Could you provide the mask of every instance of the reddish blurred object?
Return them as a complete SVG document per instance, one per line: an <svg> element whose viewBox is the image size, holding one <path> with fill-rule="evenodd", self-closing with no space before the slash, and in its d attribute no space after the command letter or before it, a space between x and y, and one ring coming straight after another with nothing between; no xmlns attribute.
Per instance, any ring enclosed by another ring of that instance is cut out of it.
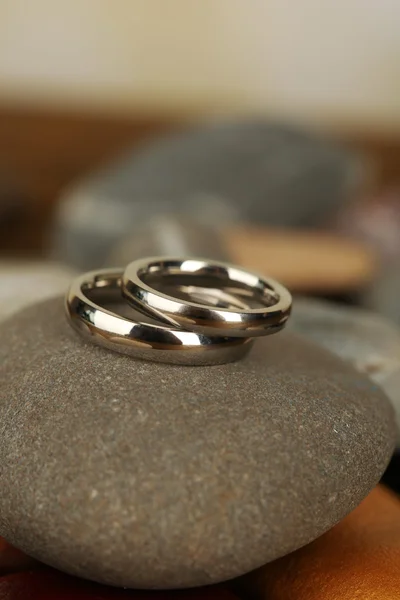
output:
<svg viewBox="0 0 400 600"><path fill-rule="evenodd" d="M367 244L376 252L380 265L373 280L365 287L362 297L362 302L364 306L384 316L400 326L400 312L398 300L400 289L400 186L390 188L385 192L360 204L345 208L341 212L337 222L337 228L356 239Z"/></svg>
<svg viewBox="0 0 400 600"><path fill-rule="evenodd" d="M375 247L384 260L390 259L400 255L400 187L395 187L387 190L381 194L363 202L347 206L342 209L339 214L337 224L338 230L348 235L362 240L367 243Z"/></svg>
<svg viewBox="0 0 400 600"><path fill-rule="evenodd" d="M29 571L0 578L0 600L140 600L238 600L228 590L218 587L212 587L193 590L148 592L137 590L130 590L108 587L71 577L51 569L44 569L40 571Z"/></svg>
<svg viewBox="0 0 400 600"><path fill-rule="evenodd" d="M32 568L33 565L38 565L37 561L11 546L2 538L0 538L0 576L12 573L17 571L21 571Z"/></svg>

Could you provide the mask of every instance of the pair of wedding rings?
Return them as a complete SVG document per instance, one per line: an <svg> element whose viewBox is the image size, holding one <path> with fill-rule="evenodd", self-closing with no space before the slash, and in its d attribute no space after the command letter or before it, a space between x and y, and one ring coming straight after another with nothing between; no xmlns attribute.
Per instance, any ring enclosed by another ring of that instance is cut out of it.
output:
<svg viewBox="0 0 400 600"><path fill-rule="evenodd" d="M213 365L234 361L245 355L252 346L254 338L275 333L283 328L290 314L291 306L291 296L284 286L274 280L256 275L236 266L225 263L192 258L166 258L162 257L137 260L129 264L126 269L107 269L87 273L79 277L72 283L66 298L66 308L69 322L79 333L92 342L117 352L152 361L191 365ZM109 309L101 302L95 300L103 294L111 296L112 302L127 302L132 312L129 317Z"/></svg>

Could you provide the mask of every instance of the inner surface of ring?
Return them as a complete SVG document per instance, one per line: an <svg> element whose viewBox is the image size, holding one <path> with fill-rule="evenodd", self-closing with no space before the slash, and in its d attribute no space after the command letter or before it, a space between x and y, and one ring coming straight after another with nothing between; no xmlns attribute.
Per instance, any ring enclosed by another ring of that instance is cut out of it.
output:
<svg viewBox="0 0 400 600"><path fill-rule="evenodd" d="M256 302L261 305L260 301L245 297L242 299L239 294L243 290L211 288L207 288L196 286L170 285L160 282L156 289L164 293L186 300L193 301L199 301L211 307L246 309ZM138 311L128 304L124 302L120 294L121 277L116 275L107 275L101 274L91 281L86 281L82 286L82 292L86 294L88 298L102 306L111 308L120 315L126 318L131 318L133 312L138 316ZM140 318L146 322L153 322L154 320L144 313L140 313Z"/></svg>
<svg viewBox="0 0 400 600"><path fill-rule="evenodd" d="M232 303L230 308L265 307L271 307L278 303L279 295L263 281L255 276L236 269L228 270L224 268L211 267L188 273L182 272L180 267L160 265L158 269L153 263L148 269L140 269L137 274L139 279L157 291L182 299L199 299L203 304L215 305L212 299L207 298L206 289L219 291L235 296L241 300L243 305ZM229 308L228 304L223 302L221 294L222 303L217 306ZM202 292L196 292L196 289L204 288ZM185 294L185 290L192 291Z"/></svg>
<svg viewBox="0 0 400 600"><path fill-rule="evenodd" d="M81 290L90 301L94 302L104 309L110 310L118 316L131 320L139 320L140 322L157 324L157 320L146 313L141 313L124 301L120 294L121 276L114 274L102 274L90 281L85 281L81 286Z"/></svg>
<svg viewBox="0 0 400 600"><path fill-rule="evenodd" d="M171 283L157 282L152 287L156 290L168 296L185 301L200 303L211 308L244 310L265 307L265 303L260 294L254 294L239 288L227 287L221 286L220 288L199 286L195 285L175 285Z"/></svg>

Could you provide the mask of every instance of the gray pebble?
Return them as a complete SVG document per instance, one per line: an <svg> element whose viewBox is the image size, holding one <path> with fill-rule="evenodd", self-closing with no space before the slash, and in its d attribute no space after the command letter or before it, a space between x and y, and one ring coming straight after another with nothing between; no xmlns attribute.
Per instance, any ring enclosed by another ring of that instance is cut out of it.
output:
<svg viewBox="0 0 400 600"><path fill-rule="evenodd" d="M31 307L0 325L0 535L34 557L67 572L111 585L142 588L185 587L208 584L238 576L312 541L350 512L377 483L391 456L396 436L393 410L383 393L367 378L329 352L287 332L259 340L247 358L236 363L213 367L180 367L139 361L84 343L65 321L62 298Z"/></svg>

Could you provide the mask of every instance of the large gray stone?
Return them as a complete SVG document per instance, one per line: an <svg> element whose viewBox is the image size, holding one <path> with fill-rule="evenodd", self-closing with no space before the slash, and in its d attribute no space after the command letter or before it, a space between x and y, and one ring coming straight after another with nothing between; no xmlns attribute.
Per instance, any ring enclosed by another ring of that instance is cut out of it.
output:
<svg viewBox="0 0 400 600"><path fill-rule="evenodd" d="M394 413L388 401L375 384L337 357L303 339L286 332L258 341L248 357L236 363L213 367L181 367L138 361L85 343L65 322L62 298L31 307L0 326L0 535L35 557L72 574L119 586L161 588L202 585L237 576L291 551L319 536L352 510L377 483L391 456L396 436Z"/></svg>

